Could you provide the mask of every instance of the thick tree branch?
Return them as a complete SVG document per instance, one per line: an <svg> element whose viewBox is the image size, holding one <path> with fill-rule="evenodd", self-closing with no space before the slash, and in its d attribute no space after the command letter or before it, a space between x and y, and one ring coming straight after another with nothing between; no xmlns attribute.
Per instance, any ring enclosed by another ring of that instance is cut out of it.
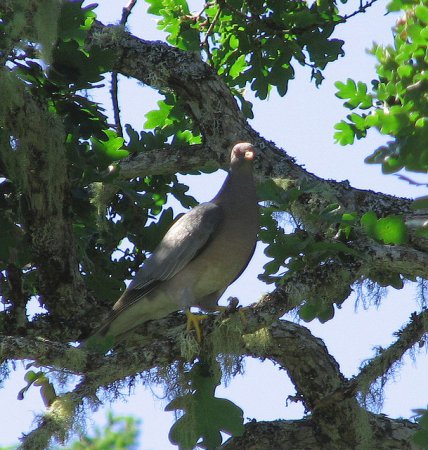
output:
<svg viewBox="0 0 428 450"><path fill-rule="evenodd" d="M392 245L384 245L373 242L367 245L367 250L369 253L369 257L370 265L376 268L402 274L405 276L428 278L428 254L427 252L404 246Z"/></svg>
<svg viewBox="0 0 428 450"><path fill-rule="evenodd" d="M179 172L186 173L198 170L213 170L221 167L216 153L211 149L204 145L193 145L185 147L167 147L147 152L143 152L132 156L122 161L119 166L120 172L119 177L125 179L129 179L148 174L164 175ZM227 168L225 162L223 168ZM154 172L151 171L154 167Z"/></svg>
<svg viewBox="0 0 428 450"><path fill-rule="evenodd" d="M286 370L301 399L307 411L312 411L325 396L344 385L345 379L341 373L338 364L328 351L322 340L314 337L306 327L287 321L281 320L272 324L269 328L269 345L263 348L247 345L250 355L257 358L267 358L277 363Z"/></svg>
<svg viewBox="0 0 428 450"><path fill-rule="evenodd" d="M355 398L351 396L325 406L323 401L329 394L345 387L347 382L340 371L339 366L320 339L315 338L306 327L284 321L278 321L269 328L271 340L269 345L261 350L256 347L250 354L255 357L272 359L286 370L297 391L297 396L303 403L306 409L312 411L312 418L318 433L316 437L318 445L324 444L331 449L341 449L345 442L351 448L358 448L361 442L371 442L370 430L361 425L366 421L365 416L366 412L359 406Z"/></svg>
<svg viewBox="0 0 428 450"><path fill-rule="evenodd" d="M277 426L279 435L276 432L262 448L312 448L346 449L363 448L413 448L410 438L419 426L403 420L392 420L382 415L377 416L368 412L359 405L355 398L356 392L353 388L357 379L360 387L370 382L373 375L379 376L385 373L393 362L392 353L395 361L403 356L404 352L414 345L416 339L422 337L428 327L427 312L419 315L400 334L404 341L399 345L394 343L388 357L384 352L376 360L372 367L366 366L355 380L350 382L343 377L335 360L328 352L323 342L312 335L308 329L299 325L284 321L278 321L270 327L268 344L262 350L259 343L253 347L247 344L250 356L272 359L286 370L296 388L298 397L313 414L305 421L282 421L265 423L259 427L258 423L247 424L247 430L243 438L233 438L221 448L227 449L240 448L254 448L252 442L260 444L264 441L264 427L271 430ZM257 429L257 435L251 431L253 427ZM305 437L301 436L299 432L305 432Z"/></svg>
<svg viewBox="0 0 428 450"><path fill-rule="evenodd" d="M132 341L128 345L133 348L129 351L121 350L105 357L44 339L39 339L1 335L0 358L1 362L8 360L33 360L40 366L52 368L59 371L62 369L76 375L89 374L95 379L104 379L106 384L113 382L160 365L167 365L182 357L178 336L184 330L186 319L183 314L176 313L159 320L146 323L140 329L143 338L139 338L137 332L135 338L136 346L132 347ZM248 333L253 333L275 321L287 311L287 293L274 297L266 296L253 307L244 308L240 310L245 317L243 332ZM215 327L214 323L217 317L212 316L204 322L204 332L207 336ZM109 379L105 379L107 372Z"/></svg>
<svg viewBox="0 0 428 450"><path fill-rule="evenodd" d="M320 443L317 438L318 432L316 425L311 418L300 420L280 420L268 422L261 422L251 421L245 425L245 432L243 436L229 439L226 443L221 446L221 450L275 450L282 449L305 450L330 450L334 448ZM366 448L393 450L416 450L416 446L411 443L411 437L418 429L418 425L407 420L391 419L383 415L376 415L368 413L368 418L373 438L373 447L361 446L357 448ZM344 450L353 450L358 447L354 447L344 441L339 449Z"/></svg>

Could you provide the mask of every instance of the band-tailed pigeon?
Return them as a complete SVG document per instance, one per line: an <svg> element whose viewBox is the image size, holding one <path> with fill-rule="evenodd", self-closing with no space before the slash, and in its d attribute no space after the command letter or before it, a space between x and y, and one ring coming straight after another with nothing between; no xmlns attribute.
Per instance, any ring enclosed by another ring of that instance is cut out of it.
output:
<svg viewBox="0 0 428 450"><path fill-rule="evenodd" d="M254 147L248 143L239 143L232 148L229 174L219 192L211 201L197 206L174 223L152 254L144 263L129 286L115 304L108 318L94 333L89 342L109 340L117 343L136 327L149 320L158 319L178 310L197 306L204 310L214 310L222 294L231 283L241 275L252 256L256 245L258 228L258 207L252 167L255 154Z"/></svg>

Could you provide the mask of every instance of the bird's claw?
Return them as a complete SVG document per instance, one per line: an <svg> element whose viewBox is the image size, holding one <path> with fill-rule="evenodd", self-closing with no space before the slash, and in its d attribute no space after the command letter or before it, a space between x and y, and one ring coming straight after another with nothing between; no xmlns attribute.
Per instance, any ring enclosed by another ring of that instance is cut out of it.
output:
<svg viewBox="0 0 428 450"><path fill-rule="evenodd" d="M194 314L189 311L186 311L185 313L187 317L186 331L190 332L189 331L193 328L194 329L196 334L197 342L200 343L202 342L202 332L200 324L200 322L208 317L208 315L204 314L197 314L199 315Z"/></svg>

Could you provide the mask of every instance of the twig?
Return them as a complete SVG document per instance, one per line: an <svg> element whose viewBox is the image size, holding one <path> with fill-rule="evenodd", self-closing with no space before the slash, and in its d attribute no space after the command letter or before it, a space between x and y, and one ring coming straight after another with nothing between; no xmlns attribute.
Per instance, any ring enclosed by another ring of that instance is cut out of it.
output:
<svg viewBox="0 0 428 450"><path fill-rule="evenodd" d="M116 130L118 136L123 136L123 131L121 123L120 115L120 111L118 97L118 73L113 70L111 80L111 87L110 92L112 99L112 105L113 109L115 126Z"/></svg>
<svg viewBox="0 0 428 450"><path fill-rule="evenodd" d="M117 71L113 71L111 79L111 87L110 92L112 99L112 103L114 118L115 125L118 136L123 136L123 130L121 122L120 114L120 110L118 96L118 75ZM120 25L125 26L128 19L133 9L137 2L137 0L130 0L126 6L122 10L122 16L120 21Z"/></svg>
<svg viewBox="0 0 428 450"><path fill-rule="evenodd" d="M121 25L125 25L133 9L137 2L137 0L130 0L128 3L128 5L122 9L122 15L120 23Z"/></svg>
<svg viewBox="0 0 428 450"><path fill-rule="evenodd" d="M357 15L357 14L364 13L366 12L368 8L370 8L373 4L377 2L377 0L371 0L369 1L368 1L363 5L361 0L359 8L352 13L348 15L343 16L343 22L345 22L349 19Z"/></svg>
<svg viewBox="0 0 428 450"><path fill-rule="evenodd" d="M208 39L212 32L214 28L220 17L221 13L221 9L220 5L218 5L218 9L207 31L204 39L201 45L202 47L207 46L208 48Z"/></svg>

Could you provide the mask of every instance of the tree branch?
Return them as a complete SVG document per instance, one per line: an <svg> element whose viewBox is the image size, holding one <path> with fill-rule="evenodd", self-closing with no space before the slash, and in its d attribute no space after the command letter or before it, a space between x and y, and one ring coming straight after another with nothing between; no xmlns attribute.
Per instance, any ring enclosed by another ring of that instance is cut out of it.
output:
<svg viewBox="0 0 428 450"><path fill-rule="evenodd" d="M356 391L349 387L355 382L346 380L341 373L338 365L321 340L314 337L306 327L282 320L273 324L269 329L270 333L268 343L262 350L258 341L252 348L251 343L246 345L251 356L270 359L280 364L287 372L296 388L298 397L312 413L306 420L261 422L246 424L246 431L243 437L230 439L222 448L226 449L243 448L273 448L313 449L396 448L413 448L410 437L420 426L409 421L399 420L392 420L383 415L375 415L362 408L355 399ZM419 316L409 331L408 327L399 334L406 342L402 344L400 350L395 352L395 357L401 357L406 349L410 348L411 341L423 336L428 326L428 312ZM377 361L376 368L382 368L382 373L391 365L391 358L386 357L385 361ZM362 383L368 383L367 374L381 374L369 369L363 374L364 369L357 378ZM270 431L269 439L264 443L265 429Z"/></svg>
<svg viewBox="0 0 428 450"><path fill-rule="evenodd" d="M392 367L395 363L401 360L405 353L422 340L428 331L428 310L425 310L419 314L413 313L410 318L410 322L400 331L396 333L398 339L386 349L381 351L378 356L369 361L360 371L361 372L350 381L354 391L367 392L368 388L380 377L384 376Z"/></svg>
<svg viewBox="0 0 428 450"><path fill-rule="evenodd" d="M119 177L123 179L129 179L146 175L167 175L178 172L185 173L191 172L197 170L213 170L221 167L226 168L226 162L221 164L214 150L205 145L193 145L182 147L173 147L169 146L146 152L139 153L121 161L119 165L120 172Z"/></svg>
<svg viewBox="0 0 428 450"><path fill-rule="evenodd" d="M247 348L243 347L243 354L271 359L279 363L287 370L305 405L314 412L312 419L317 425L318 435L330 440L334 430L342 429L343 433L328 448L348 448L332 445L338 442L360 442L361 436L349 427L349 419L353 421L362 414L366 414L355 401L347 383L341 374L335 360L330 356L321 340L314 338L305 327L281 320L270 328L271 340L267 348L257 350L247 343ZM145 324L145 335L150 337L149 342L127 350L116 352L109 356L87 355L86 362L82 350L69 348L65 351L65 346L48 342L33 343L30 339L20 338L18 351L16 338L2 338L2 358L7 358L9 354L27 359L36 359L38 364L65 369L78 373L85 373L85 392L93 394L100 387L107 390L119 381L155 367L164 367L181 358L181 352L176 333L183 333L184 317L177 313L161 320ZM271 304L279 299L264 300L251 308L242 308L242 314L246 317L243 321L243 334L248 334L263 328L269 319L277 316L278 312ZM204 327L204 342L209 342L209 334L220 325L214 323L218 318L210 317ZM51 421L42 422L43 427L52 430L52 434L58 434ZM346 390L346 396L330 395ZM72 402L78 407L83 396ZM346 431L340 426L341 422L348 423ZM372 438L376 440L378 435L374 433Z"/></svg>
<svg viewBox="0 0 428 450"><path fill-rule="evenodd" d="M231 438L219 448L223 450L239 450L243 449L250 450L273 450L282 449L305 450L309 449L314 450L334 450L331 446L319 442L317 438L317 427L311 418L300 420L285 420L250 422L245 425L245 432L243 436ZM419 429L418 425L407 420L397 419L391 419L383 415L376 415L368 413L368 420L372 431L373 441L373 447L357 447L361 448L375 448L389 450L415 450L415 446L411 442L412 435ZM348 442L343 442L339 450L352 450L356 448L350 446Z"/></svg>
<svg viewBox="0 0 428 450"><path fill-rule="evenodd" d="M58 397L41 417L39 418L37 427L27 435L20 439L22 443L19 448L21 450L44 450L50 447L51 440L54 439L62 443L68 438L76 422L76 415L84 400L89 398L96 399L95 392L89 384L84 381L77 385L73 391Z"/></svg>
<svg viewBox="0 0 428 450"><path fill-rule="evenodd" d="M345 379L341 373L338 364L328 351L322 340L313 336L309 330L304 326L280 319L269 327L269 334L268 345L261 349L256 342L253 348L252 343L247 344L248 355L258 358L267 358L277 363L286 370L299 395L307 411L313 410L319 401L323 399L329 392L333 392L345 384Z"/></svg>
<svg viewBox="0 0 428 450"><path fill-rule="evenodd" d="M359 14L367 12L368 9L375 4L377 0L371 0L367 1L363 6L363 4L362 0L360 0L360 7L352 13L349 14L344 16L343 19L344 22L348 21L351 18Z"/></svg>

